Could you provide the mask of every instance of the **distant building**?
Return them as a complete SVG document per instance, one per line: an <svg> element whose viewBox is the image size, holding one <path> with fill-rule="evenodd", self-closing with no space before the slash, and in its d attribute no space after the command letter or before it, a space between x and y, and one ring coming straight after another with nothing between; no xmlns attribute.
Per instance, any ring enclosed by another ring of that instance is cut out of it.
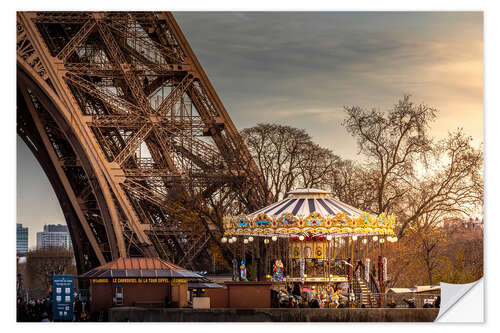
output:
<svg viewBox="0 0 500 333"><path fill-rule="evenodd" d="M450 230L454 230L471 231L469 232L476 231L483 231L484 227L484 222L483 218L479 219L478 217L472 218L473 217L465 218L449 218L445 217L443 220L443 227Z"/></svg>
<svg viewBox="0 0 500 333"><path fill-rule="evenodd" d="M71 249L72 245L71 238L67 226L58 224L59 225L45 225L43 231L37 233L37 249L48 247L63 247L67 249Z"/></svg>
<svg viewBox="0 0 500 333"><path fill-rule="evenodd" d="M22 224L17 223L16 226L16 252L18 255L22 255L27 253L28 251L28 229L27 227L23 227Z"/></svg>

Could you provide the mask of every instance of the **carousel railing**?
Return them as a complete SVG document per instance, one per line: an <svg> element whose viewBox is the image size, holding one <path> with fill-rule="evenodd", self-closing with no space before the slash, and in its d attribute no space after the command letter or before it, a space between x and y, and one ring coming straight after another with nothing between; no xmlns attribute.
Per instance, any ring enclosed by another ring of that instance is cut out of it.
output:
<svg viewBox="0 0 500 333"><path fill-rule="evenodd" d="M292 259L289 267L288 274L291 277L301 277L301 260L305 261L304 262L304 274L308 277L314 278L334 276L339 276L348 275L348 268L345 259L325 259L307 258L302 259Z"/></svg>

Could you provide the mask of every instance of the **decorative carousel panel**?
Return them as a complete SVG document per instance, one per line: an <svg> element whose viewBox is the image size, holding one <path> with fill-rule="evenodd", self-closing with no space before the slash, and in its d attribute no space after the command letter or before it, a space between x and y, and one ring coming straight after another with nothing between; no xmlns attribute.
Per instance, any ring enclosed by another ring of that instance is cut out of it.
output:
<svg viewBox="0 0 500 333"><path fill-rule="evenodd" d="M302 254L301 247L297 245L293 245L295 246L291 247L291 252L292 250L291 256L296 259L301 258Z"/></svg>
<svg viewBox="0 0 500 333"><path fill-rule="evenodd" d="M265 228L271 226L272 222L272 220L265 214L259 214L254 220L254 225L255 223L256 227Z"/></svg>
<svg viewBox="0 0 500 333"><path fill-rule="evenodd" d="M246 216L240 216L238 222L237 221L237 226L240 228L244 228L249 227L249 222L250 222Z"/></svg>
<svg viewBox="0 0 500 333"><path fill-rule="evenodd" d="M326 253L324 244L322 243L318 243L320 244L316 244L315 255L315 256L317 259L321 259L325 258L325 253Z"/></svg>
<svg viewBox="0 0 500 333"><path fill-rule="evenodd" d="M309 258L313 258L313 244L311 243L307 243L304 247L304 253L303 251L304 257L304 258L311 259Z"/></svg>
<svg viewBox="0 0 500 333"><path fill-rule="evenodd" d="M372 226L373 224L373 218L368 214L366 213L364 213L360 215L357 220L358 220L358 225L362 225L364 227Z"/></svg>
<svg viewBox="0 0 500 333"><path fill-rule="evenodd" d="M325 219L318 213L316 212L312 212L305 220L305 225L311 227L316 227L323 226L324 224Z"/></svg>
<svg viewBox="0 0 500 333"><path fill-rule="evenodd" d="M296 217L291 214L284 214L279 218L279 222L280 226L285 227L293 227L298 225L298 221L297 217Z"/></svg>

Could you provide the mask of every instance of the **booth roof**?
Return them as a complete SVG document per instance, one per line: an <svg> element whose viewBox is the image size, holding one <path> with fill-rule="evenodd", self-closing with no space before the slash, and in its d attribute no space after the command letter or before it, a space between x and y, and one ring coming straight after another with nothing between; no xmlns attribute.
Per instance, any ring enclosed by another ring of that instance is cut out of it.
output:
<svg viewBox="0 0 500 333"><path fill-rule="evenodd" d="M125 277L146 277L150 278L159 277L184 278L202 278L202 276L196 273L159 258L120 258L95 268L81 275L81 277L88 278L111 278L116 277L120 278Z"/></svg>

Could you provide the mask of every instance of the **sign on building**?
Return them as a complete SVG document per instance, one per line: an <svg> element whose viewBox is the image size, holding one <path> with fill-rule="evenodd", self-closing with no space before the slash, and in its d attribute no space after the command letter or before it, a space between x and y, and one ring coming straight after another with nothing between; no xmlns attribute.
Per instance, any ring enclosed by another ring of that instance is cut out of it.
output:
<svg viewBox="0 0 500 333"><path fill-rule="evenodd" d="M73 276L69 275L55 275L53 278L53 286L52 291L53 295L53 318L56 322L58 320L65 321L73 321L73 311L74 289L74 281Z"/></svg>

